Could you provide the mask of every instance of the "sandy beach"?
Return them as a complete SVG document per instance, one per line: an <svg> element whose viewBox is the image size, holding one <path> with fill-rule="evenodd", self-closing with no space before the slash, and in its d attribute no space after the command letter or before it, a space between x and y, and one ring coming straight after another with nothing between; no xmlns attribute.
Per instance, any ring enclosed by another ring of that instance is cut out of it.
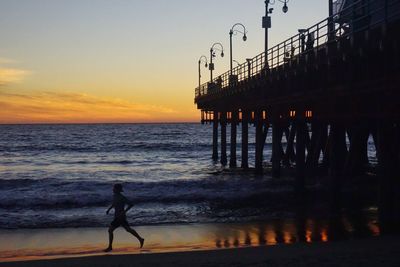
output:
<svg viewBox="0 0 400 267"><path fill-rule="evenodd" d="M254 223L165 225L136 227L134 228L146 238L144 249L139 249L137 240L120 229L115 232L115 244L113 252L108 254L102 252L107 243L107 234L105 228L28 229L20 230L0 230L0 266L160 266L264 266L269 263L273 266L379 266L400 266L400 241L396 236L385 237L379 236L379 232L371 224L371 236L359 239L347 236L344 240L334 241L338 238L332 235L328 225L311 221L305 224L305 229L299 229L289 221L282 223L272 222ZM304 234L304 240L300 237Z"/></svg>
<svg viewBox="0 0 400 267"><path fill-rule="evenodd" d="M52 266L57 267L78 266L76 267L93 266L121 267L130 266L172 266L176 267L181 266L244 266L400 266L400 243L397 237L374 237L368 239L307 244L303 243L288 245L263 246L257 247L212 250L160 253L124 255L106 255L86 257L16 262L1 263L0 266L40 267Z"/></svg>

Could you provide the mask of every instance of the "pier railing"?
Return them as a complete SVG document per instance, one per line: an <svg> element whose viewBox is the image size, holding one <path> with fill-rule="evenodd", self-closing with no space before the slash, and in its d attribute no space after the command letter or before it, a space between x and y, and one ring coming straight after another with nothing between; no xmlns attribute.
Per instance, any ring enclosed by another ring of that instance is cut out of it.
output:
<svg viewBox="0 0 400 267"><path fill-rule="evenodd" d="M299 30L299 33L272 47L268 51L261 53L253 58L248 60L233 69L222 74L217 77L210 82L203 84L195 89L195 101L202 96L214 94L235 87L242 81L263 75L267 77L270 72L277 68L294 61L298 60L315 49L322 47L337 41L342 38L350 38L354 33L364 31L398 18L400 15L400 0L359 0L352 5L308 28Z"/></svg>

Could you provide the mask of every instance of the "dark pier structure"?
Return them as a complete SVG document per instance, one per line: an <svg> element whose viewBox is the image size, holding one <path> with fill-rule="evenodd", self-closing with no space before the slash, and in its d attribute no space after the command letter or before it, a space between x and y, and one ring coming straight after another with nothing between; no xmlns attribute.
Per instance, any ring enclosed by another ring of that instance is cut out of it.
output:
<svg viewBox="0 0 400 267"><path fill-rule="evenodd" d="M201 122L213 124L213 158L232 168L240 167L246 170L249 166L248 148L249 140L249 125L255 125L255 172L263 173L263 152L267 136L272 135L272 152L271 171L273 177L279 177L284 166L295 166L295 192L300 195L305 189L305 179L316 175L317 169L323 168L328 176L333 199L337 198L344 179L365 173L368 163L367 144L369 137L373 137L378 160L379 194L379 208L381 229L389 229L400 226L400 0L359 0L350 2L333 15L275 46L196 89L195 102L201 111ZM241 166L237 166L237 127L241 127ZM227 155L227 128L231 131L229 159Z"/></svg>

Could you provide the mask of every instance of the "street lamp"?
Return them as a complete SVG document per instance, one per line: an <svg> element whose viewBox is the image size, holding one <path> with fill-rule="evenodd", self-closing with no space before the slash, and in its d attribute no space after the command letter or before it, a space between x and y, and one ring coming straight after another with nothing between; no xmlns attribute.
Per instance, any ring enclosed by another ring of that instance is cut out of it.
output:
<svg viewBox="0 0 400 267"><path fill-rule="evenodd" d="M269 8L270 3L271 5L275 4L276 0L265 0L266 14L263 18L262 25L262 26L265 30L265 51L267 55L268 47L268 29L271 28L271 17L268 15L272 14L273 10L273 8ZM277 0L280 2L284 4L282 10L285 14L286 13L288 12L288 8L287 3L290 1L288 0Z"/></svg>
<svg viewBox="0 0 400 267"><path fill-rule="evenodd" d="M285 1L283 2L284 4L283 8L282 6L282 10L285 14L286 13L288 12L288 8L287 3L289 1Z"/></svg>
<svg viewBox="0 0 400 267"><path fill-rule="evenodd" d="M239 33L243 34L243 41L246 41L247 39L246 33L247 33L246 29L244 25L240 23L235 23L230 30L229 34L230 36L230 74L232 75L233 64L232 47L232 38L233 34L235 34ZM243 29L243 31L237 30L234 28L237 26L241 26Z"/></svg>
<svg viewBox="0 0 400 267"><path fill-rule="evenodd" d="M208 66L208 62L206 56L202 55L199 59L198 62L198 66L199 82L199 88L200 90L201 82L201 63L205 63L204 67L207 68Z"/></svg>
<svg viewBox="0 0 400 267"><path fill-rule="evenodd" d="M224 49L222 45L222 44L217 42L212 45L210 49L210 62L209 66L210 74L210 82L214 81L213 80L213 73L214 67L213 58L216 57L215 51L221 51L221 57L224 57ZM219 48L214 47L216 46L219 46Z"/></svg>

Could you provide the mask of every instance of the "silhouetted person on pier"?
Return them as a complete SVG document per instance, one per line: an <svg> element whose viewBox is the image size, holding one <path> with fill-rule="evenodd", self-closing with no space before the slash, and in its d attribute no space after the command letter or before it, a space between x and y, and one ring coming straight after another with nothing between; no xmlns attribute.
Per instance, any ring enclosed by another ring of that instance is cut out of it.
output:
<svg viewBox="0 0 400 267"><path fill-rule="evenodd" d="M113 237L113 233L115 229L121 226L128 232L130 233L138 239L140 243L140 248L142 248L144 243L144 239L134 230L130 227L127 221L126 217L126 213L131 209L133 205L126 197L121 194L123 191L121 184L115 184L113 188L114 195L113 198L113 202L109 209L107 210L106 214L109 214L110 210L114 207L114 219L111 223L108 230L109 234L109 246L103 251L108 252L112 250Z"/></svg>
<svg viewBox="0 0 400 267"><path fill-rule="evenodd" d="M314 46L315 37L314 39L314 33L308 33L307 38L306 46L306 50L309 50L313 48Z"/></svg>
<svg viewBox="0 0 400 267"><path fill-rule="evenodd" d="M222 87L222 81L223 83L221 76L219 76L216 81L216 83L217 89L221 89Z"/></svg>

